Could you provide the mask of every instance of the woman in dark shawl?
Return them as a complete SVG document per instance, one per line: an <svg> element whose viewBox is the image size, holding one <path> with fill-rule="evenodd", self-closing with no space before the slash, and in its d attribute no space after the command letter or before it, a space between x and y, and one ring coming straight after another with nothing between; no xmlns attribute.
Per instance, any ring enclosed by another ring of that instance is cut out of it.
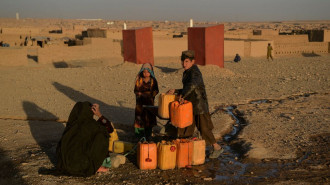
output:
<svg viewBox="0 0 330 185"><path fill-rule="evenodd" d="M101 172L108 170L101 166L103 162L108 155L109 137L109 133L113 132L113 128L111 122L100 113L99 106L98 104L92 104L88 102L77 102L71 112L65 129L63 133L62 137L57 146L56 152L57 158L57 163L56 168L59 173L76 176L89 176L94 175L97 171ZM95 115L100 118L96 121L93 117Z"/></svg>

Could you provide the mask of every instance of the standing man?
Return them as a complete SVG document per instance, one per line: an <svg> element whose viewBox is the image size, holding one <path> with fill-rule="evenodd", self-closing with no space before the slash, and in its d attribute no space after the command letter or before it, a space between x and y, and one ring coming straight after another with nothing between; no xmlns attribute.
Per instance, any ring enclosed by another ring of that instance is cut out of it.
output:
<svg viewBox="0 0 330 185"><path fill-rule="evenodd" d="M180 97L179 101L183 102L184 99L193 103L193 111L194 121L192 125L185 128L178 128L178 137L191 137L193 134L196 126L200 133L202 137L206 142L207 145L213 145L213 151L208 158L218 158L223 151L220 145L217 144L214 136L212 132L213 125L209 111L208 107L208 103L204 84L201 72L195 63L194 51L190 50L182 51L181 60L182 66L184 70L182 81L183 85L183 89L171 89L166 93L171 94L177 93Z"/></svg>
<svg viewBox="0 0 330 185"><path fill-rule="evenodd" d="M268 43L267 50L267 58L268 62L270 57L271 58L273 62L272 49L273 51L273 49L270 43Z"/></svg>

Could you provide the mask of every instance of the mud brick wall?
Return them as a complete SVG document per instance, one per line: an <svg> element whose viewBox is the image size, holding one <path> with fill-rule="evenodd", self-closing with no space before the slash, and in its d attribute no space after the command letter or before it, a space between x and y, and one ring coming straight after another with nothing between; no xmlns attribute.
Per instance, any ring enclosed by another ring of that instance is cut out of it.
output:
<svg viewBox="0 0 330 185"><path fill-rule="evenodd" d="M121 39L122 41L122 30L120 29L109 29L107 32L107 38L116 39Z"/></svg>
<svg viewBox="0 0 330 185"><path fill-rule="evenodd" d="M260 32L261 30L261 35L267 36L272 35L270 36L275 36L279 35L279 31L278 30L266 29L261 29Z"/></svg>
<svg viewBox="0 0 330 185"><path fill-rule="evenodd" d="M243 47L242 53L244 53L245 54L240 56L249 57L263 57L267 56L267 50L268 42L269 44L270 42L274 49L274 45L273 41L245 41L243 44L244 49Z"/></svg>
<svg viewBox="0 0 330 185"><path fill-rule="evenodd" d="M183 37L175 40L173 39L154 39L154 56L157 57L178 57L178 61L181 54L181 51L187 50L187 37ZM225 39L224 44L224 56L227 57L232 57L236 55L238 53L242 58L244 55L245 48L244 43L244 41L243 40L239 41L226 41Z"/></svg>
<svg viewBox="0 0 330 185"><path fill-rule="evenodd" d="M4 41L2 42L10 44L10 47L15 46L15 42L17 45L18 46L22 43L24 42L24 38L20 39L19 34L0 34L0 41Z"/></svg>
<svg viewBox="0 0 330 185"><path fill-rule="evenodd" d="M16 48L10 47L8 48L0 47L0 65L3 66L20 66L27 65L28 61L27 56L27 52L26 48Z"/></svg>
<svg viewBox="0 0 330 185"><path fill-rule="evenodd" d="M308 42L308 36L307 34L305 35L287 35L269 36L251 36L250 38L253 40L265 40L274 41L274 44L283 43L304 43Z"/></svg>
<svg viewBox="0 0 330 185"><path fill-rule="evenodd" d="M250 57L251 55L251 42L244 42L244 56L246 57Z"/></svg>
<svg viewBox="0 0 330 185"><path fill-rule="evenodd" d="M324 30L324 42L330 42L330 30Z"/></svg>
<svg viewBox="0 0 330 185"><path fill-rule="evenodd" d="M225 31L224 35L225 39L249 39L252 35L252 30L234 30L232 31Z"/></svg>
<svg viewBox="0 0 330 185"><path fill-rule="evenodd" d="M251 41L250 44L251 42L250 56L253 57L262 57L267 56L267 49L268 43L272 43L271 44L273 47L274 50L274 45L273 41ZM273 53L274 55L274 51L273 49Z"/></svg>
<svg viewBox="0 0 330 185"><path fill-rule="evenodd" d="M289 44L287 43L279 44L275 44L274 50L274 54L277 55L292 55L306 53L310 53L321 54L328 53L328 43L322 42L307 42L302 44L300 43L293 43Z"/></svg>
<svg viewBox="0 0 330 185"><path fill-rule="evenodd" d="M274 44L285 43L289 43L287 44L294 43L304 43L309 42L308 40L308 36L307 34L305 35L280 35L272 38L271 40L274 40Z"/></svg>
<svg viewBox="0 0 330 185"><path fill-rule="evenodd" d="M93 56L96 57L122 57L122 41L114 39L108 38L90 38L91 43L93 50Z"/></svg>
<svg viewBox="0 0 330 185"><path fill-rule="evenodd" d="M225 39L249 39L251 36L248 34L224 34Z"/></svg>
<svg viewBox="0 0 330 185"><path fill-rule="evenodd" d="M99 38L89 38L89 43L91 43L87 45L66 47L60 46L51 46L43 48L38 48L38 62L42 64L47 64L55 62L66 61L76 60L80 60L101 59L121 57L121 46L120 42L114 42L113 39Z"/></svg>
<svg viewBox="0 0 330 185"><path fill-rule="evenodd" d="M224 44L224 53L225 57L236 56L234 55L238 54L242 57L246 56L245 55L245 45L243 40L241 41L226 41L225 39Z"/></svg>
<svg viewBox="0 0 330 185"><path fill-rule="evenodd" d="M30 34L32 35L39 34L40 32L39 28L2 28L2 34L21 34L22 36L26 35L30 36Z"/></svg>
<svg viewBox="0 0 330 185"><path fill-rule="evenodd" d="M178 61L181 54L181 51L187 50L187 37L182 37L184 38L179 38L175 40L173 39L154 39L154 56L157 57L178 57Z"/></svg>

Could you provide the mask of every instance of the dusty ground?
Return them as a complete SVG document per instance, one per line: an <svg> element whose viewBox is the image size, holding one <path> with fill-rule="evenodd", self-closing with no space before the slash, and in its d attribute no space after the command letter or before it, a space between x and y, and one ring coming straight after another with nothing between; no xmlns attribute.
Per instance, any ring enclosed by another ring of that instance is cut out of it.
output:
<svg viewBox="0 0 330 185"><path fill-rule="evenodd" d="M70 184L148 184L195 184L244 184L248 183L283 184L329 184L329 125L330 55L323 55L318 57L279 58L269 62L262 58L246 58L240 63L225 62L225 70L212 66L200 67L204 77L213 121L217 128L216 133L219 137L227 132L233 122L223 109L232 105L233 112L239 120L243 128L231 142L219 141L227 151L217 160L207 160L205 165L193 167L193 169L178 169L166 171L156 170L142 171L137 168L135 156L128 156L128 163L103 175L84 178L57 176L53 169L55 147L65 126L65 122L75 102L80 101L88 101L100 104L102 113L111 119L120 130L119 137L123 140L133 140L131 132L135 102L133 91L134 80L140 66L130 63L91 61L71 61L62 66L36 64L32 60L27 67L0 67L0 82L2 86L0 108L0 184L57 184L61 183ZM180 88L182 71L178 58L155 58L155 72L159 85L160 91L164 92L170 88ZM159 126L155 131L161 130Z"/></svg>

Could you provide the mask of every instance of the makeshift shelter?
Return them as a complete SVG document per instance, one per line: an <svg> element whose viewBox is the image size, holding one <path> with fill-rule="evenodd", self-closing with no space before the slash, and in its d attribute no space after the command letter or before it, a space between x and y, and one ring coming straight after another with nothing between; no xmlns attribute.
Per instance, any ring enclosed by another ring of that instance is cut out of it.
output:
<svg viewBox="0 0 330 185"><path fill-rule="evenodd" d="M96 37L101 38L107 38L107 30L96 28L98 29L87 29L87 37L98 38Z"/></svg>
<svg viewBox="0 0 330 185"><path fill-rule="evenodd" d="M308 35L309 42L323 42L324 40L324 30L309 30L307 31Z"/></svg>

